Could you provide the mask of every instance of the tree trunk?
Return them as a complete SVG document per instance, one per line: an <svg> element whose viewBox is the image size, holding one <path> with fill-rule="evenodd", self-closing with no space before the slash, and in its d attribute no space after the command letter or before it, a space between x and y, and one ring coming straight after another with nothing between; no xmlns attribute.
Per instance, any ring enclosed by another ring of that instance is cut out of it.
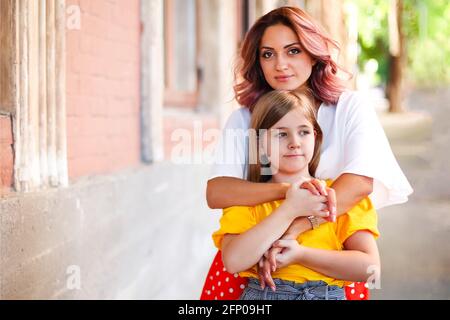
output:
<svg viewBox="0 0 450 320"><path fill-rule="evenodd" d="M386 90L386 95L389 101L389 112L402 112L404 111L402 103L403 97L403 81L406 58L405 38L403 33L402 26L403 0L391 0L391 4L389 20L389 37L390 41L389 54L389 69L388 80Z"/></svg>

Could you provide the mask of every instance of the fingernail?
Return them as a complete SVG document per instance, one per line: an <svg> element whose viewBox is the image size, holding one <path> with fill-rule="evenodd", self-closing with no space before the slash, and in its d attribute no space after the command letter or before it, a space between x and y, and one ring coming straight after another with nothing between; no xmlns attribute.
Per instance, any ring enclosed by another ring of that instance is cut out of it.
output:
<svg viewBox="0 0 450 320"><path fill-rule="evenodd" d="M272 291L275 292L276 290L276 288L275 287L271 287Z"/></svg>

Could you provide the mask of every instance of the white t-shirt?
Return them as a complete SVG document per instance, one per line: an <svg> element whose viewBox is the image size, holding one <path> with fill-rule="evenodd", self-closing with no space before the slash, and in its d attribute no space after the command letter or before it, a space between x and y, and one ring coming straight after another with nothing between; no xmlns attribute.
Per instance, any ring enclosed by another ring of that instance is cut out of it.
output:
<svg viewBox="0 0 450 320"><path fill-rule="evenodd" d="M373 107L366 97L357 92L346 91L341 95L336 106L322 104L318 111L318 122L323 132L323 140L320 163L316 171L316 177L322 179L337 179L342 173L351 173L374 178L373 192L370 196L375 208L379 209L386 206L406 202L413 191L409 183L398 164L393 154L386 136ZM247 175L248 151L248 132L251 115L248 108L241 108L234 111L230 116L225 126L220 140L216 148L215 161L210 178L225 176L245 179Z"/></svg>

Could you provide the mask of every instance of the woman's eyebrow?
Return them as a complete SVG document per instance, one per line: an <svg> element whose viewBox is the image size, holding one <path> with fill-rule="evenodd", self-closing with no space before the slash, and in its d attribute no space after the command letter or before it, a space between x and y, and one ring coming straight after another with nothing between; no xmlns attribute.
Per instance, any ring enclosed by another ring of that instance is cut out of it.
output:
<svg viewBox="0 0 450 320"><path fill-rule="evenodd" d="M300 43L298 42L294 42L296 43L292 43L283 47L285 49L291 46L296 45L300 45ZM261 46L261 49L269 49L274 50L274 48L266 46Z"/></svg>

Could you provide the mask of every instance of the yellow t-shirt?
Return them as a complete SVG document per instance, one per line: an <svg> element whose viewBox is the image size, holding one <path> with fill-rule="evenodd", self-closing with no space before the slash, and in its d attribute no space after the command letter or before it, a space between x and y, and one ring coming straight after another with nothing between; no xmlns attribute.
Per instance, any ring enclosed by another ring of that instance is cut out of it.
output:
<svg viewBox="0 0 450 320"><path fill-rule="evenodd" d="M365 198L349 211L345 214L338 217L337 221L333 223L329 222L321 224L317 229L308 231L300 235L296 240L302 245L308 247L329 250L343 250L343 243L354 233L361 230L366 230L371 232L376 239L379 235L377 224L377 214L369 198ZM224 209L222 217L220 221L220 229L213 234L213 240L217 248L221 249L222 240L224 235L229 234L240 234L250 229L269 215L280 206L283 200L277 200L252 207L246 206L235 206ZM321 280L331 285L343 286L350 283L342 280L331 278L313 270L298 264L293 264L280 269L272 273L272 277L301 283L309 281L317 281ZM258 278L256 265L250 269L240 273L240 277L251 277ZM331 185L332 181L327 179L327 185Z"/></svg>

